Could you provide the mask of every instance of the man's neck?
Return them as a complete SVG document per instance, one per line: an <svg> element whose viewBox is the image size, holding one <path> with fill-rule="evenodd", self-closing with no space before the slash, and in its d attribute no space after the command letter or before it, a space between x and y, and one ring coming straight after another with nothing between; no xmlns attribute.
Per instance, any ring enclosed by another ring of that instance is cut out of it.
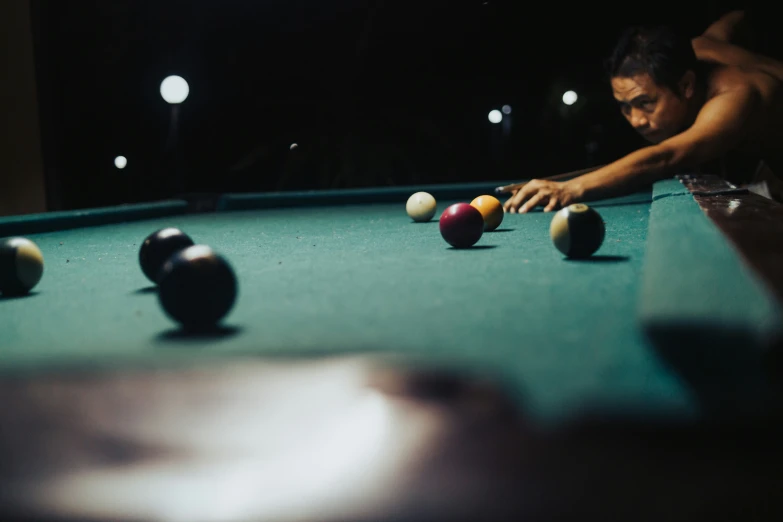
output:
<svg viewBox="0 0 783 522"><path fill-rule="evenodd" d="M703 81L698 81L695 88L693 98L690 100L688 112L688 127L690 127L695 121L698 115L708 98L706 86Z"/></svg>

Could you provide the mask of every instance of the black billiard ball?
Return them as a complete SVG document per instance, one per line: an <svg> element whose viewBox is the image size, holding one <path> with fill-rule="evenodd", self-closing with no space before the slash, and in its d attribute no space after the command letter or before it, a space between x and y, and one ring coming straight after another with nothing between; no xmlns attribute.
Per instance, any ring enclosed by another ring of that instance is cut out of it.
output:
<svg viewBox="0 0 783 522"><path fill-rule="evenodd" d="M187 329L208 329L213 327L225 317L234 305L237 295L237 282L234 271L227 261L209 247L204 245L194 245L178 252L169 258L163 265L158 282L158 297L163 310L174 320Z"/></svg>
<svg viewBox="0 0 783 522"><path fill-rule="evenodd" d="M596 210L585 204L578 203L567 206L556 213L550 224L550 236L556 248L567 257L574 258L586 258L591 256L599 249L603 242L605 234L605 225L601 216Z"/></svg>
<svg viewBox="0 0 783 522"><path fill-rule="evenodd" d="M439 221L439 226L441 234L445 241L455 248L467 248L473 246L482 237L485 225L483 216L477 208L467 203L462 202L450 205L442 214Z"/></svg>
<svg viewBox="0 0 783 522"><path fill-rule="evenodd" d="M44 265L43 254L35 243L28 239L19 237L0 240L0 294L7 296L16 296L26 294L39 283L43 275Z"/></svg>
<svg viewBox="0 0 783 522"><path fill-rule="evenodd" d="M142 244L139 253L139 260L142 271L147 278L154 283L157 283L160 270L166 261L174 254L190 246L194 246L194 241L186 234L179 229L171 227L159 230L149 235Z"/></svg>

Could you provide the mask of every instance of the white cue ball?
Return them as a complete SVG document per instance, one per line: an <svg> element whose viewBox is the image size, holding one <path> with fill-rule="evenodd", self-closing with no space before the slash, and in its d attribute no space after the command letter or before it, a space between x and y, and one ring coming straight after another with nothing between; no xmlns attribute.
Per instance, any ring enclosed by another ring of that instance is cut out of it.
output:
<svg viewBox="0 0 783 522"><path fill-rule="evenodd" d="M437 208L437 204L435 198L430 194L426 192L417 192L410 196L406 204L406 213L416 222L426 222L431 220L435 215Z"/></svg>

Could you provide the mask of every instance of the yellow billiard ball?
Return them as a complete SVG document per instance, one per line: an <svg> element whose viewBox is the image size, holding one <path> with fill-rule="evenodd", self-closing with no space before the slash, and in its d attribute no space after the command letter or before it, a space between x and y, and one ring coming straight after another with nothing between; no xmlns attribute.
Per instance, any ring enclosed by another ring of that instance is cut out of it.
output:
<svg viewBox="0 0 783 522"><path fill-rule="evenodd" d="M503 221L504 213L501 202L493 196L489 195L480 195L471 202L471 205L479 210L485 222L485 231L492 231L498 228Z"/></svg>
<svg viewBox="0 0 783 522"><path fill-rule="evenodd" d="M407 201L406 206L406 211L409 217L416 222L429 222L434 216L437 209L437 203L434 197L430 194L426 192L418 192L411 195Z"/></svg>

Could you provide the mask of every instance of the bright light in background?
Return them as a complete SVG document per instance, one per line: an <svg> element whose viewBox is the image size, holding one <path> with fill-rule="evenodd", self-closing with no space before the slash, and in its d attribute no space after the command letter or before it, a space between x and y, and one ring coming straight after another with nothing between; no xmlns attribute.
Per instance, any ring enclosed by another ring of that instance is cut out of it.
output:
<svg viewBox="0 0 783 522"><path fill-rule="evenodd" d="M296 150L298 148L298 144L296 143L292 143L290 146L290 150Z"/></svg>
<svg viewBox="0 0 783 522"><path fill-rule="evenodd" d="M511 114L512 110L511 106L509 105L504 105L502 108L502 112L507 115Z"/></svg>
<svg viewBox="0 0 783 522"><path fill-rule="evenodd" d="M115 166L119 169L124 169L127 165L127 158L123 156L119 156L115 158L114 162Z"/></svg>
<svg viewBox="0 0 783 522"><path fill-rule="evenodd" d="M503 117L501 112L497 110L493 110L489 113L488 117L489 121L494 124L500 123L502 121Z"/></svg>
<svg viewBox="0 0 783 522"><path fill-rule="evenodd" d="M577 100L577 95L574 91L570 90L564 93L562 99L564 104L569 105L570 105L574 104Z"/></svg>
<svg viewBox="0 0 783 522"><path fill-rule="evenodd" d="M161 95L166 102L172 104L179 104L185 101L189 94L189 85L181 76L169 76L162 81L160 88Z"/></svg>

